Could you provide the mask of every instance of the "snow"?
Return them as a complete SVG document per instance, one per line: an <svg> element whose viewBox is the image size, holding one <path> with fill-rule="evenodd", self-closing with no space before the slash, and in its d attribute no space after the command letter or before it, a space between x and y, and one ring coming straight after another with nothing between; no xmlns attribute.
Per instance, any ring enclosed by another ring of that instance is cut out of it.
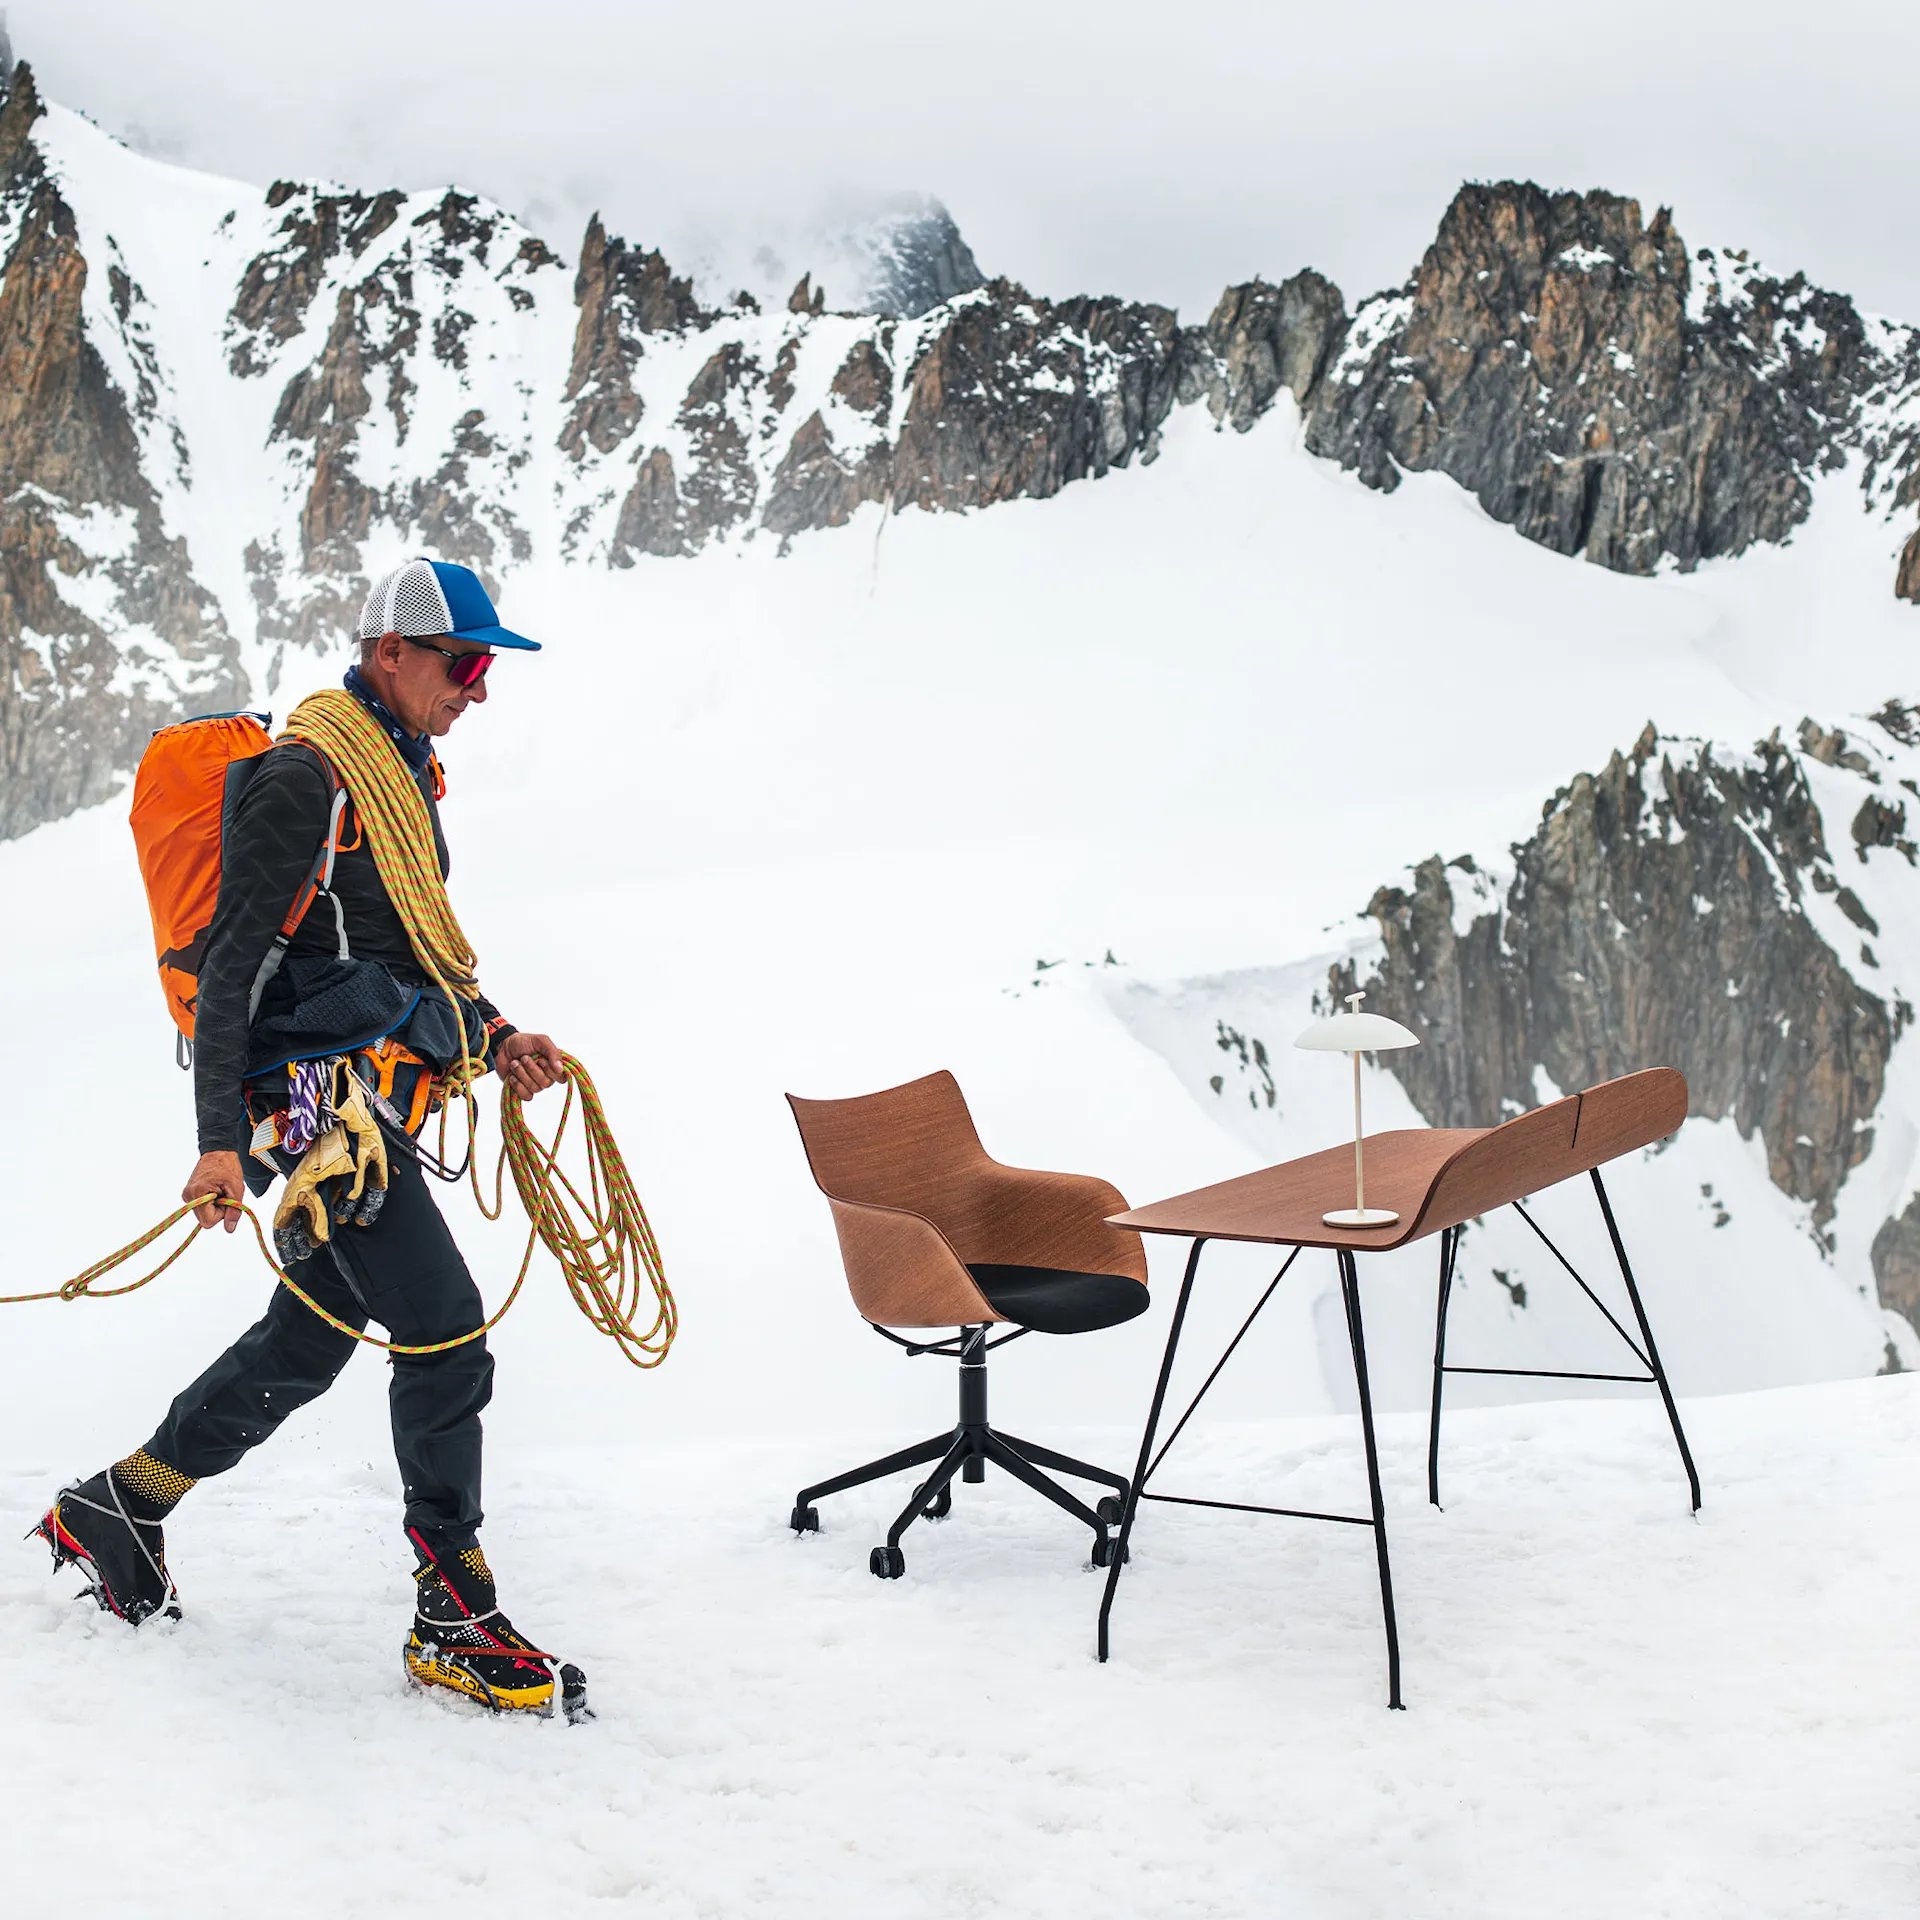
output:
<svg viewBox="0 0 1920 1920"><path fill-rule="evenodd" d="M639 1903L665 1920L857 1914L1398 1917L1857 1916L1908 1911L1918 1855L1911 1802L1911 1730L1920 1702L1903 1600L1920 1576L1920 1381L1898 1378L1685 1403L1707 1501L1696 1522L1657 1402L1450 1414L1442 1454L1444 1513L1424 1504L1424 1422L1388 1419L1382 1455L1409 1712L1387 1713L1376 1583L1363 1531L1149 1507L1115 1611L1112 1662L1091 1658L1099 1586L1069 1523L1000 1480L959 1490L952 1518L908 1535L908 1576L881 1585L863 1563L890 1507L872 1490L823 1503L823 1533L797 1542L782 1525L791 1487L896 1437L810 1429L803 1444L495 1450L491 1554L518 1618L587 1666L597 1722L499 1724L404 1692L396 1669L410 1592L384 1525L396 1490L347 1433L284 1435L267 1462L190 1496L169 1531L188 1618L134 1632L62 1597L22 1553L0 1570L0 1669L12 1707L0 1730L18 1846L8 1871L17 1911L61 1905L81 1870L58 1836L94 1808L117 1866L83 1873L91 1912L223 1915L366 1913L588 1914ZM1164 1470L1169 1489L1304 1504L1352 1502L1364 1484L1352 1421L1266 1420L1216 1426ZM56 1459L9 1448L0 1516L17 1533L35 1518ZM371 1453L380 1369L362 1359L343 1384ZM1129 1429L1074 1432L1075 1449L1125 1458ZM940 1418L951 1378L921 1376L921 1425Z"/></svg>

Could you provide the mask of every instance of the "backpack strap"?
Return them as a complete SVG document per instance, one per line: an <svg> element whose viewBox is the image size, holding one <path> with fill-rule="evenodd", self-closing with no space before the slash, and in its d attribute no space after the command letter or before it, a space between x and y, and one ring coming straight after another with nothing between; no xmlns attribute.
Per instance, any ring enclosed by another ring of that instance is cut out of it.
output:
<svg viewBox="0 0 1920 1920"><path fill-rule="evenodd" d="M249 1026L257 1016L264 991L282 964L293 937L316 898L325 893L334 911L338 957L350 958L342 906L332 887L335 862L341 845L343 824L350 797L328 758L312 748L327 777L330 796L328 827L312 864L258 970L250 995L248 1012Z"/></svg>

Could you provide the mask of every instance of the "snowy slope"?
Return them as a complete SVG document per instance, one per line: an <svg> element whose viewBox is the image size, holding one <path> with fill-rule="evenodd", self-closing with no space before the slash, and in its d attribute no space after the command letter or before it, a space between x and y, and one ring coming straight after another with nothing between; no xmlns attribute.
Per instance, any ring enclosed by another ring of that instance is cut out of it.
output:
<svg viewBox="0 0 1920 1920"><path fill-rule="evenodd" d="M1120 1596L1110 1665L1089 1655L1099 1586L1042 1507L996 1479L914 1544L908 1578L883 1586L863 1570L885 1496L851 1495L802 1543L753 1495L887 1437L875 1432L721 1448L496 1449L492 1557L516 1611L588 1666L597 1723L494 1726L403 1692L396 1657L410 1594L386 1527L384 1467L289 1434L268 1469L192 1495L168 1530L191 1617L137 1634L51 1595L38 1566L0 1562L0 1670L11 1705L0 1730L15 1835L8 1889L20 1912L84 1901L99 1916L412 1913L818 1920L848 1915L1354 1920L1617 1920L1879 1920L1910 1912L1915 1871L1911 1726L1920 1707L1903 1598L1920 1575L1910 1518L1920 1486L1920 1386L1910 1377L1697 1402L1687 1412L1710 1492L1692 1521L1656 1407L1488 1409L1450 1423L1448 1510L1424 1505L1419 1417L1390 1419L1382 1447L1410 1710L1387 1713L1371 1557L1358 1531L1155 1508ZM1361 1472L1352 1421L1266 1421L1216 1428L1177 1465L1182 1489L1314 1504L1352 1498ZM0 1519L27 1526L58 1459L8 1450ZM110 1833L82 1868L61 1843L88 1804L109 1801ZM1076 1446L1115 1456L1128 1440L1121 1426L1073 1431Z"/></svg>

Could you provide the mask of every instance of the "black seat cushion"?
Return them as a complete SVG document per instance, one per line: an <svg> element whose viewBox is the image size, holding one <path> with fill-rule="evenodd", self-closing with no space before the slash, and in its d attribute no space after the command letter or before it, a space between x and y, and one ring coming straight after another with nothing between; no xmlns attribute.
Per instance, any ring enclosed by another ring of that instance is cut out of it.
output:
<svg viewBox="0 0 1920 1920"><path fill-rule="evenodd" d="M1114 1326L1144 1313L1151 1301L1146 1285L1125 1275L1097 1274L1021 1265L982 1263L970 1265L968 1270L995 1311L1019 1325L1053 1334L1072 1334Z"/></svg>

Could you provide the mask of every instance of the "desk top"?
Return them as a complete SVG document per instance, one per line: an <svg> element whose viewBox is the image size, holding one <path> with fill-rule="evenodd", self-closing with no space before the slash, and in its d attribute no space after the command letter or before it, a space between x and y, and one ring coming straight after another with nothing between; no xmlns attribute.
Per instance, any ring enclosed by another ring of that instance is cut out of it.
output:
<svg viewBox="0 0 1920 1920"><path fill-rule="evenodd" d="M1687 1092L1684 1077L1671 1068L1653 1068L1600 1084L1489 1129L1399 1129L1365 1138L1367 1203L1396 1210L1400 1220L1382 1228L1331 1228L1322 1222L1324 1212L1354 1204L1354 1155L1349 1143L1110 1217L1110 1224L1143 1232L1316 1247L1383 1250L1406 1244L1510 1203L1674 1133L1686 1116Z"/></svg>
<svg viewBox="0 0 1920 1920"><path fill-rule="evenodd" d="M1379 1249L1401 1245L1440 1229L1420 1222L1422 1208L1441 1171L1458 1149L1484 1137L1490 1129L1412 1129L1369 1135L1365 1137L1366 1193L1369 1206L1391 1208L1402 1216L1394 1225L1369 1228L1332 1228L1322 1222L1324 1212L1354 1205L1354 1151L1350 1143L1113 1216L1109 1224L1146 1232L1329 1248Z"/></svg>

